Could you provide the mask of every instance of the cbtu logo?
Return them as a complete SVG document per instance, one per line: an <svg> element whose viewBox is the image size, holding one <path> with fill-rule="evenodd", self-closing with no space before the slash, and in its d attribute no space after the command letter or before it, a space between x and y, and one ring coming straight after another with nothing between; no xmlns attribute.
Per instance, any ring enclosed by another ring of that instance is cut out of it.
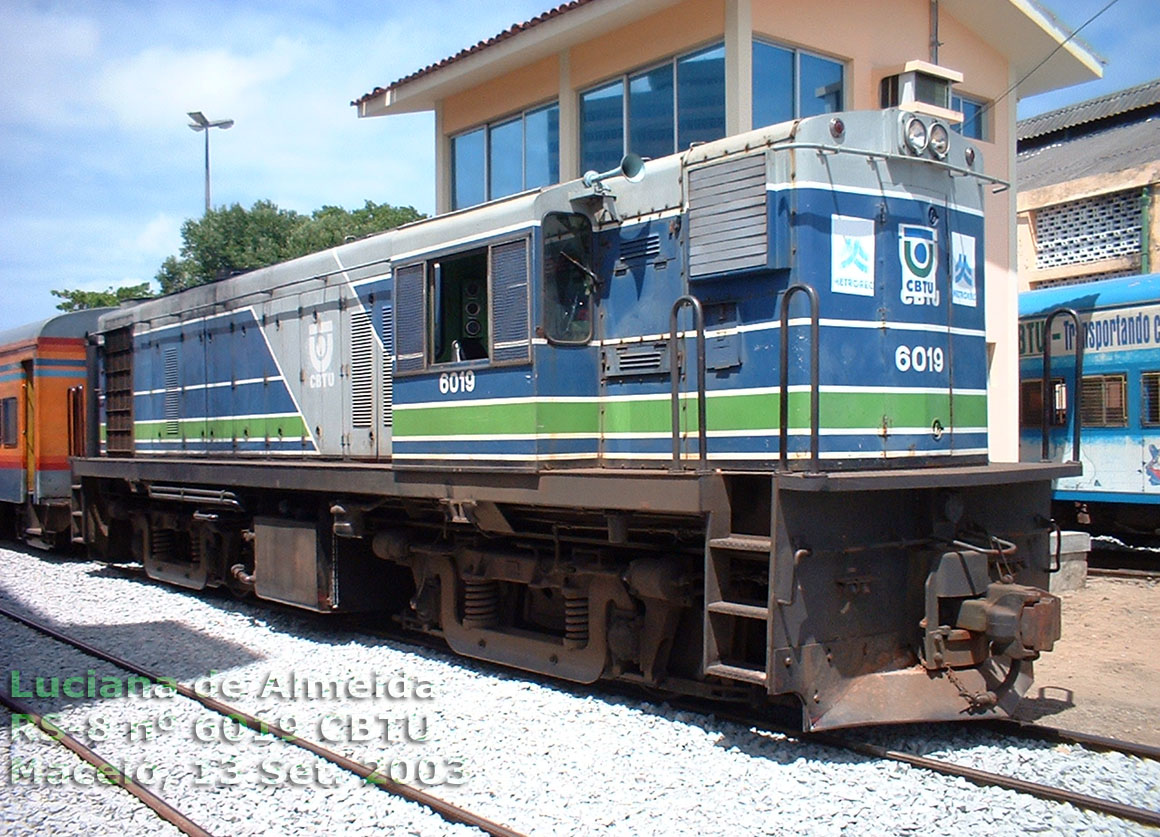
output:
<svg viewBox="0 0 1160 837"><path fill-rule="evenodd" d="M308 383L310 388L330 387L334 385L336 375L330 370L333 354L333 322L328 319L308 325L306 347L310 363L315 372L309 376Z"/></svg>
<svg viewBox="0 0 1160 837"><path fill-rule="evenodd" d="M937 246L938 240L936 229L917 225L899 224L899 252L902 282L900 292L900 299L904 304L938 306L940 301L940 294L937 282L938 252Z"/></svg>

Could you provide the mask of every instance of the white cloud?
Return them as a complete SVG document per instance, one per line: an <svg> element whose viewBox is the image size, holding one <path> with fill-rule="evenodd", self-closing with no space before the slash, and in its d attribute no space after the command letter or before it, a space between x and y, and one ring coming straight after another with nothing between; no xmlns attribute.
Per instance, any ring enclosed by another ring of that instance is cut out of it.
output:
<svg viewBox="0 0 1160 837"><path fill-rule="evenodd" d="M224 49L202 50L180 50L166 46L149 48L123 61L104 67L96 86L98 99L113 115L119 125L127 129L170 132L175 114L200 109L210 118L241 118L257 110L264 98L270 96L269 87L291 73L297 60L306 52L301 45L281 37L269 49L249 55L234 54Z"/></svg>
<svg viewBox="0 0 1160 837"><path fill-rule="evenodd" d="M168 255L176 255L181 243L180 229L182 221L163 211L148 222L132 242L131 246L137 251L138 255L144 258L156 258L159 263Z"/></svg>

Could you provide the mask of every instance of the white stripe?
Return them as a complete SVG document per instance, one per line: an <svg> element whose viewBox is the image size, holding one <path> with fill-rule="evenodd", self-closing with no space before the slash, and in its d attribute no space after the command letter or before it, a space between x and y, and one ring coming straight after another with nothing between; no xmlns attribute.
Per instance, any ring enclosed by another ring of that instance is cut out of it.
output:
<svg viewBox="0 0 1160 837"><path fill-rule="evenodd" d="M203 416L184 416L179 419L156 419L135 421L135 425L147 425L168 423L174 421L183 422L233 420L250 420L272 418L276 419L283 418L299 418L300 413L289 413L239 415Z"/></svg>
<svg viewBox="0 0 1160 837"><path fill-rule="evenodd" d="M668 431L632 432L628 431L603 433L538 433L419 435L394 435L394 442L405 443L478 442L576 440L643 440L672 439L672 433ZM820 428L820 436L831 437L854 436L930 436L932 431L930 427L912 427L890 428L885 434L880 426L859 428ZM778 436L781 431L776 427L742 430L710 430L707 434L708 438L762 438ZM946 434L987 433L986 427L947 427L942 431ZM797 437L809 437L810 428L789 428L787 435ZM696 431L681 429L678 438L691 439L696 437Z"/></svg>
<svg viewBox="0 0 1160 837"><path fill-rule="evenodd" d="M779 182L767 184L767 191L775 192L809 188L833 192L856 194L877 197L891 197L920 202L930 201L928 197L897 189L877 189L865 187L847 186L836 188L830 183L818 181L797 180L792 183ZM982 210L958 205L951 205L951 210L980 217L984 214Z"/></svg>
<svg viewBox="0 0 1160 837"><path fill-rule="evenodd" d="M823 327L912 331L981 338L985 337L985 330L954 327L937 324L874 320L849 320L830 318L819 318L819 325ZM707 330L704 335L709 339L745 333L780 329L780 320L744 324L728 328ZM670 336L666 333L609 338L593 343L603 347L644 343L668 342ZM810 325L809 317L796 317L789 320L790 328ZM696 336L694 330L680 330L677 338L691 339Z"/></svg>
<svg viewBox="0 0 1160 837"><path fill-rule="evenodd" d="M596 404L659 401L671 401L671 393L638 394L607 396L569 396L563 397L537 396L448 400L393 405L396 411L427 409L442 407L467 407L530 404ZM934 387L903 387L836 385L824 385L819 388L821 393L855 394L934 395L985 396L988 391L981 389ZM706 396L710 399L744 396L772 395L780 393L780 387L772 386L709 391ZM801 393L811 391L808 384L788 386L789 393ZM683 391L679 396L682 401L694 400L697 394Z"/></svg>
<svg viewBox="0 0 1160 837"><path fill-rule="evenodd" d="M224 381L201 384L191 384L172 390L161 388L134 392L133 396L161 395L171 391L176 392L188 392L234 386L239 386L270 382L274 383L283 381L282 375L278 375L267 378L256 378L233 381Z"/></svg>
<svg viewBox="0 0 1160 837"><path fill-rule="evenodd" d="M458 248L468 245L501 237L511 233L518 232L530 233L532 229L540 227L540 221L537 219L519 222L502 228L489 230L485 233L473 235L449 241L442 241L435 245L391 255L391 260L393 265L429 254Z"/></svg>

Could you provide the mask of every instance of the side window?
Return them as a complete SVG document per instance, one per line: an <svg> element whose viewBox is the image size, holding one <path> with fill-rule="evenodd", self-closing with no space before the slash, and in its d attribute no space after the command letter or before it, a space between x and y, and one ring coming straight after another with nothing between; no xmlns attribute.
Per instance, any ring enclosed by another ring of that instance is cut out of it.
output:
<svg viewBox="0 0 1160 837"><path fill-rule="evenodd" d="M1141 418L1144 425L1149 426L1155 426L1160 425L1160 372L1145 372L1141 374L1142 408Z"/></svg>
<svg viewBox="0 0 1160 837"><path fill-rule="evenodd" d="M434 364L485 359L489 358L488 311L488 250L481 250L447 257L429 263L428 272L430 309L429 356Z"/></svg>
<svg viewBox="0 0 1160 837"><path fill-rule="evenodd" d="M1121 427L1127 425L1126 400L1126 376L1122 374L1084 376L1082 383L1081 415L1084 426L1104 426Z"/></svg>
<svg viewBox="0 0 1160 837"><path fill-rule="evenodd" d="M545 336L553 343L580 344L588 342L593 337L592 297L595 286L595 277L591 269L592 229L588 217L577 214L552 213L545 217L542 227L544 252L544 283L543 287Z"/></svg>
<svg viewBox="0 0 1160 837"><path fill-rule="evenodd" d="M1029 379L1021 381L1020 392L1020 424L1024 427L1040 427L1042 422L1042 379ZM1063 379L1053 379L1051 389L1053 405L1049 418L1050 425L1055 426L1066 425L1068 418L1067 387Z"/></svg>
<svg viewBox="0 0 1160 837"><path fill-rule="evenodd" d="M0 443L5 447L17 447L19 433L17 403L17 397L8 397L0 401Z"/></svg>

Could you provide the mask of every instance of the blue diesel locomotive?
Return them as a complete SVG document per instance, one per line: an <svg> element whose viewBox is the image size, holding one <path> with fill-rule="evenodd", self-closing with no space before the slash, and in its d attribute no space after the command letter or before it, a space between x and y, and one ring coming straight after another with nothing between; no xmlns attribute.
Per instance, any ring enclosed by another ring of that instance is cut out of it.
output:
<svg viewBox="0 0 1160 837"><path fill-rule="evenodd" d="M300 259L105 314L94 342L87 455L73 460L77 535L101 552L136 555L152 577L197 589L214 585L318 611L389 611L406 628L442 637L459 653L587 684L604 677L664 690L742 700L788 699L802 706L805 728L1010 714L1031 683L1031 662L1060 636L1059 600L1046 593L1051 479L1077 473L1076 465L988 463L983 191L990 182L975 148L936 119L894 109L806 118L693 147L680 154L520 194L389 231Z"/></svg>

